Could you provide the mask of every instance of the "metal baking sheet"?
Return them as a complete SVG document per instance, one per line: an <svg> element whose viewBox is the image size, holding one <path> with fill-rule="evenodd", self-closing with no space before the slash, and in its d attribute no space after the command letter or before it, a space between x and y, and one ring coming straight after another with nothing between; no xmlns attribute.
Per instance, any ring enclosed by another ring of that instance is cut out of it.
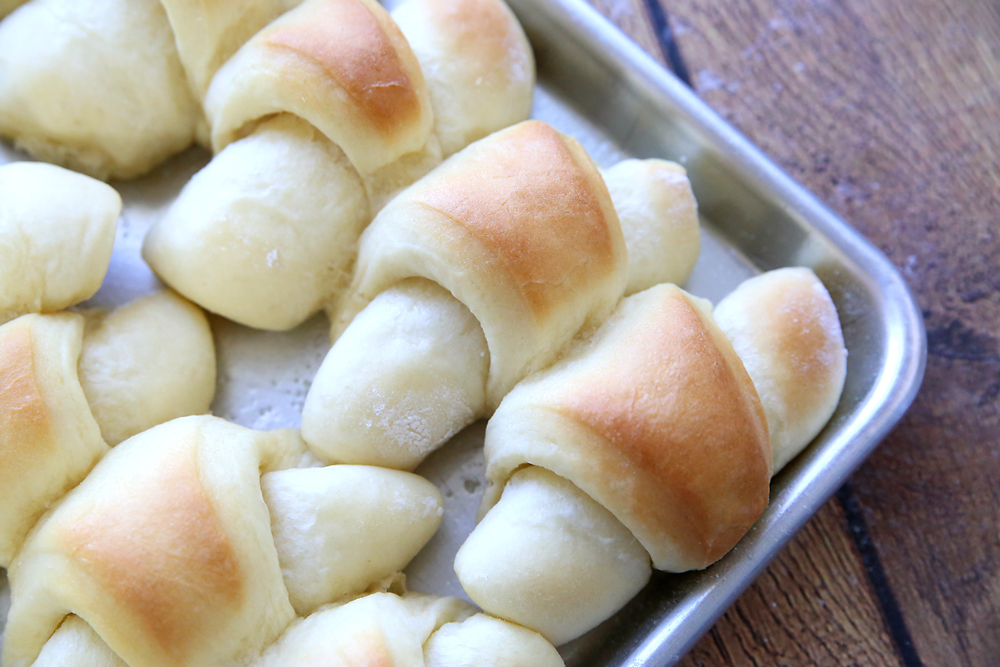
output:
<svg viewBox="0 0 1000 667"><path fill-rule="evenodd" d="M716 302L745 278L765 270L794 265L811 266L829 288L839 310L849 354L847 384L835 417L813 444L774 479L769 510L730 554L705 571L680 575L655 573L649 585L615 617L561 650L569 666L661 666L676 663L867 456L907 409L922 379L926 343L920 313L908 288L886 257L785 174L677 80L608 23L583 0L508 0L527 30L538 60L539 82L533 115L578 138L603 167L627 157L662 157L683 163L691 177L703 219L703 252L686 289ZM219 367L214 413L243 425L263 429L299 425L301 408L312 378L329 347L326 320L320 315L287 334L255 331L212 316ZM460 434L417 469L439 486L445 498L445 518L439 532L406 570L413 589L465 597L452 570L453 556L472 527L484 485L482 447L484 423L477 423ZM138 255L144 233L163 213L192 174L208 161L207 153L191 149L141 180L114 184L126 200L108 275L99 293L86 305L115 306L158 288L157 281ZM0 625L5 619L10 594L0 569ZM0 144L0 164L25 158L8 145Z"/></svg>

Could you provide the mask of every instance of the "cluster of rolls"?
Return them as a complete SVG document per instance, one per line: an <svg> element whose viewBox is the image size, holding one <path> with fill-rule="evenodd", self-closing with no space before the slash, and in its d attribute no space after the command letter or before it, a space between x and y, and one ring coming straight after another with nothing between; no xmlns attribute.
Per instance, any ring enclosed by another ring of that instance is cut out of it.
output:
<svg viewBox="0 0 1000 667"><path fill-rule="evenodd" d="M226 2L194 3L183 0L107 0L98 3L69 0L1 0L0 9L0 132L18 147L39 158L100 178L130 178L142 175L167 158L191 145L196 139L207 142L207 127L201 105L211 79L222 64L249 38L285 10L298 3L294 0L230 0Z"/></svg>
<svg viewBox="0 0 1000 667"><path fill-rule="evenodd" d="M174 0L91 3L0 0L0 90L0 133L34 155L103 177L135 177L197 139L216 152L144 240L143 257L171 289L110 312L63 311L94 295L107 268L122 200L109 186L51 165L19 164L0 168L0 564L6 568L13 595L0 658L4 667L330 664L446 667L562 665L556 649L613 615L646 584L653 569L677 572L707 567L732 549L767 506L770 478L817 435L836 409L846 376L846 350L833 300L810 269L781 269L747 280L715 307L681 290L700 253L697 207L684 168L663 160L628 160L601 172L577 141L528 116L534 82L533 56L521 28L502 0L410 0L390 15L373 0L236 0L205 5ZM253 431L207 415L215 388L215 352L206 317L195 304L248 326L283 331L326 309L333 343L304 401L301 430ZM398 574L438 529L443 509L438 489L411 471L462 428L486 417L486 479L479 522L454 561L459 581L485 614L458 600L405 591ZM105 95L122 97L106 114Z"/></svg>
<svg viewBox="0 0 1000 667"><path fill-rule="evenodd" d="M349 277L358 236L386 201L464 145L529 116L534 83L534 67L530 47L517 21L501 0L410 0L390 15L373 0L308 0L255 35L214 77L205 103L216 157L185 187L164 218L151 229L144 244L143 256L162 280L201 306L248 326L279 331L292 328L325 307L333 307Z"/></svg>
<svg viewBox="0 0 1000 667"><path fill-rule="evenodd" d="M557 651L536 632L479 613L460 600L405 592L396 575L434 534L442 517L442 498L436 487L415 474L370 466L321 466L293 428L261 433L206 415L216 386L214 349L207 319L197 307L171 292L156 293L113 311L60 311L95 294L106 270L122 200L109 186L51 165L19 163L0 167L0 261L16 269L4 273L0 359L0 566L6 568L12 596L2 643L3 666L77 665L81 667L260 664L281 665L339 658L347 663L472 667L484 656L498 665L562 665Z"/></svg>
<svg viewBox="0 0 1000 667"><path fill-rule="evenodd" d="M485 451L488 482L480 523L457 555L455 570L469 597L489 613L533 629L557 645L579 636L613 614L645 585L653 568L677 572L707 567L730 550L766 508L771 476L815 437L834 412L846 377L846 351L834 303L816 276L806 268L776 270L747 281L714 309L670 283L685 280L698 254L696 205L682 168L659 161L627 161L601 174L574 140L535 120L500 131L460 152L386 205L362 236L355 275L333 325L335 342L310 388L303 410L302 435L323 461L386 466L409 471L466 424L489 415Z"/></svg>
<svg viewBox="0 0 1000 667"><path fill-rule="evenodd" d="M39 516L85 476L110 447L154 425L177 417L207 412L215 390L215 353L209 325L201 310L171 292L154 293L108 313L100 310L62 311L94 295L105 277L122 201L113 189L93 179L46 164L17 163L0 167L0 337L0 566L8 567Z"/></svg>

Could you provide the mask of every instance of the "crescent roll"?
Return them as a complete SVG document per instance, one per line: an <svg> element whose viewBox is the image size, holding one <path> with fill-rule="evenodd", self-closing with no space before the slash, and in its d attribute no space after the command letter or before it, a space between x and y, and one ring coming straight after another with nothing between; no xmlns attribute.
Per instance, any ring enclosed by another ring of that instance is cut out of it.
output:
<svg viewBox="0 0 1000 667"><path fill-rule="evenodd" d="M37 518L84 477L110 446L135 433L176 417L207 412L215 390L215 357L211 331L201 310L170 292L149 295L110 313L26 315L0 326L0 566L8 567Z"/></svg>
<svg viewBox="0 0 1000 667"><path fill-rule="evenodd" d="M847 352L836 308L826 288L811 270L799 267L774 270L744 282L716 306L714 314L719 326L732 342L753 381L761 400L767 420L774 457L774 474L778 472L815 438L831 418L838 404L846 380Z"/></svg>
<svg viewBox="0 0 1000 667"><path fill-rule="evenodd" d="M776 464L808 443L830 416L841 392L846 352L835 307L823 286L808 269L787 269L748 280L718 307L727 328L715 323L709 303L672 286L657 286L624 300L614 314L591 338L581 341L556 365L523 381L505 398L486 428L487 489L480 513L481 521L456 556L455 569L468 595L487 612L536 630L557 645L577 637L613 614L647 583L652 568L677 572L708 567L731 549L767 506L769 482Z"/></svg>
<svg viewBox="0 0 1000 667"><path fill-rule="evenodd" d="M101 285L111 256L117 222L122 206L121 198L114 189L94 179L51 165L22 162L0 166L0 324L27 313L52 313L74 305L93 296Z"/></svg>
<svg viewBox="0 0 1000 667"><path fill-rule="evenodd" d="M563 663L556 650L537 633L482 614L474 614L470 605L458 599L407 592L401 595L380 591L319 611L304 619L295 622L254 667L282 667L290 665L336 664L345 667L365 667L372 665L404 667L562 667Z"/></svg>
<svg viewBox="0 0 1000 667"><path fill-rule="evenodd" d="M579 143L541 122L532 121L498 132L458 153L389 203L362 236L355 278L333 329L342 331L317 374L303 408L303 436L321 459L412 469L431 451L469 423L490 413L519 379L550 364L577 332L604 321L633 279L623 226L640 245L652 245L638 230L652 220L658 228L654 252L660 252L660 265L634 279L687 278L699 250L696 205L682 168L660 160L621 164L606 172L615 178L612 193ZM616 210L619 202L628 217L621 223ZM676 257L682 259L680 268L669 267Z"/></svg>
<svg viewBox="0 0 1000 667"><path fill-rule="evenodd" d="M153 428L117 446L39 522L10 567L11 606L2 649L4 666L26 666L42 655L55 664L73 662L67 651L85 648L97 656L113 655L129 666L246 664L256 659L296 618L347 594L357 593L405 565L437 529L443 509L437 488L416 475L367 467L300 468L313 463L296 431L257 432L209 416L180 418Z"/></svg>
<svg viewBox="0 0 1000 667"><path fill-rule="evenodd" d="M248 39L286 8L286 0L229 0L225 2L195 3L184 0L105 0L96 3L73 0L30 0L0 24L0 134L13 139L16 146L38 158L101 178L133 178L146 172L170 156L189 146L198 133L207 134L200 102L215 71Z"/></svg>
<svg viewBox="0 0 1000 667"><path fill-rule="evenodd" d="M661 283L682 284L692 272L700 253L700 230L696 202L685 169L679 164L659 159L625 160L602 172L621 222L629 257L628 280L625 295L631 295Z"/></svg>
<svg viewBox="0 0 1000 667"><path fill-rule="evenodd" d="M387 200L467 143L528 116L534 84L534 66L530 47L517 21L502 0L411 0L389 15L375 0L308 0L255 35L215 76L205 100L216 158L191 180L163 219L149 230L142 253L161 280L203 307L248 326L273 330L290 329L325 307L332 307L348 281L359 234Z"/></svg>

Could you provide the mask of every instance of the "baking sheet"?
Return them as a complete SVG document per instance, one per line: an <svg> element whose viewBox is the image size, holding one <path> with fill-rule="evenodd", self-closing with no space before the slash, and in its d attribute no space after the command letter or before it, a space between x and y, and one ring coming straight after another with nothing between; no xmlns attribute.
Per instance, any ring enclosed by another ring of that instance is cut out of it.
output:
<svg viewBox="0 0 1000 667"><path fill-rule="evenodd" d="M846 393L832 422L810 449L775 480L769 512L727 558L705 572L680 575L655 574L649 586L617 616L561 650L569 665L661 665L674 663L873 448L912 398L923 370L922 330L910 294L884 257L791 181L698 100L580 0L512 0L512 5L529 32L539 62L539 85L532 114L578 139L602 167L628 157L665 157L687 166L703 213L702 254L686 289L716 302L746 277L777 266L804 265L813 267L829 287L840 310L850 355ZM299 425L301 409L312 378L329 348L327 321L321 314L289 333L260 332L212 316L219 368L214 414L252 428L265 429ZM446 513L440 530L407 570L411 589L465 597L452 569L453 556L472 527L484 484L482 446L484 423L477 423L458 435L417 469L443 491ZM86 305L108 307L122 304L159 287L139 253L144 233L165 211L184 184L209 158L205 152L191 149L145 178L115 185L125 202L108 273L100 292ZM0 623L5 619L8 593L5 578L0 573ZM0 163L26 158L0 143Z"/></svg>

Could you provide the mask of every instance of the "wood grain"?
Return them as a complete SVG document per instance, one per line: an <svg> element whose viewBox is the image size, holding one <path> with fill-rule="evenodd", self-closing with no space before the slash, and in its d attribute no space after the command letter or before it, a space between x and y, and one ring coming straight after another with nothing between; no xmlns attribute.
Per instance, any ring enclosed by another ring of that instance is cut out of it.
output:
<svg viewBox="0 0 1000 667"><path fill-rule="evenodd" d="M672 0L666 3L677 41L700 94L790 172L881 247L910 281L925 312L930 352L926 382L911 412L852 482L873 547L900 610L902 632L914 640L907 664L994 665L1000 652L1000 335L1000 98L1000 6L975 0L941 3L928 0L744 0ZM703 664L784 664L781 657L749 648L777 641L793 619L785 618L764 635L739 622L738 606L692 656ZM788 551L739 603L747 606L773 575L784 588L799 586L802 573L788 568ZM840 611L810 609L811 625L829 623ZM832 546L838 531L819 524Z"/></svg>
<svg viewBox="0 0 1000 667"><path fill-rule="evenodd" d="M843 512L837 503L828 503L795 538L788 547L682 662L682 667L714 667L718 665L773 665L787 667L887 666L900 664L890 638L883 628L880 611L869 586L864 568L850 538L846 532Z"/></svg>
<svg viewBox="0 0 1000 667"><path fill-rule="evenodd" d="M663 65L667 65L652 23L645 0L589 0L601 13L630 37Z"/></svg>

